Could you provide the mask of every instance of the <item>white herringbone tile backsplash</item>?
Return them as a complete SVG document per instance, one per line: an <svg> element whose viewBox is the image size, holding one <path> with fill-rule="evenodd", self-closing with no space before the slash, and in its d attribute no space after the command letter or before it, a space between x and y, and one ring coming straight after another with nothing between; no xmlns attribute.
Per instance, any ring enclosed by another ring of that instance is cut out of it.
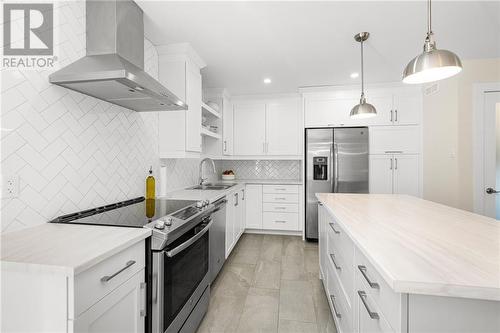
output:
<svg viewBox="0 0 500 333"><path fill-rule="evenodd" d="M151 164L157 175L159 167L158 148L158 113L138 113L48 83L48 76L53 70L2 70L1 144L2 177L19 176L20 191L17 198L3 198L1 204L2 231L10 231L45 222L59 215L96 206L144 195L144 180ZM55 51L58 58L57 64L58 68L74 61L85 55L85 10L84 1L57 2L55 3ZM158 56L152 44L146 40L145 49L145 69L151 76L158 77Z"/></svg>
<svg viewBox="0 0 500 333"><path fill-rule="evenodd" d="M221 160L217 162L217 166L219 177L224 170L233 170L236 176L236 179L284 179L289 180L293 179L296 180L300 179L301 171L301 164L299 160Z"/></svg>

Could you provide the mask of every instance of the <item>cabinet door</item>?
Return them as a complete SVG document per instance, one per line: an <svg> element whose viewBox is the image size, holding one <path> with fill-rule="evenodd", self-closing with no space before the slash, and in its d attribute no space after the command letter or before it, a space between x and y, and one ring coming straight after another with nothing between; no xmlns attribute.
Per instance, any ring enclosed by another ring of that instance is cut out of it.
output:
<svg viewBox="0 0 500 333"><path fill-rule="evenodd" d="M235 197L233 193L227 195L226 216L225 244L226 250L226 260L231 252L234 245L235 240L234 233L236 217L235 201Z"/></svg>
<svg viewBox="0 0 500 333"><path fill-rule="evenodd" d="M407 153L414 154L419 153L420 141L420 126L375 126L369 128L369 146L370 154L401 153Z"/></svg>
<svg viewBox="0 0 500 333"><path fill-rule="evenodd" d="M322 203L318 203L318 239L319 263L320 267L324 280L326 277L326 273L327 253L326 232L325 227L327 223L325 213L326 215L325 209Z"/></svg>
<svg viewBox="0 0 500 333"><path fill-rule="evenodd" d="M131 332L135 333L144 332L145 326L146 290L144 280L144 268L103 298L77 318L74 322L74 332L93 332L97 333L104 332Z"/></svg>
<svg viewBox="0 0 500 333"><path fill-rule="evenodd" d="M239 238L240 234L241 212L240 214L241 200L241 191L237 191L232 194L234 198L234 202L233 206L234 212L233 218L234 222L233 229L233 246L236 244Z"/></svg>
<svg viewBox="0 0 500 333"><path fill-rule="evenodd" d="M375 117L363 119L358 119L358 125L392 125L393 123L394 115L390 113L393 111L393 95L381 96L371 96L368 92L367 97L367 103L371 104L376 108L377 114Z"/></svg>
<svg viewBox="0 0 500 333"><path fill-rule="evenodd" d="M266 152L269 155L298 155L301 136L300 123L300 109L297 101L288 101L290 102L271 103L266 105L266 143L267 141Z"/></svg>
<svg viewBox="0 0 500 333"><path fill-rule="evenodd" d="M239 207L238 205L240 219L239 217L239 227L240 227L239 231L239 235L240 237L243 233L245 229L246 221L246 211L247 193L245 188L244 188L238 193L240 193L239 200L240 198Z"/></svg>
<svg viewBox="0 0 500 333"><path fill-rule="evenodd" d="M159 112L159 153L160 157L174 156L178 154L183 154L186 150L184 137L185 139L186 131L185 123L186 111L170 111L168 112Z"/></svg>
<svg viewBox="0 0 500 333"><path fill-rule="evenodd" d="M355 105L359 103L359 98L324 98L320 99L314 98L309 98L305 100L305 127L330 127L356 124L356 120L350 119L350 111Z"/></svg>
<svg viewBox="0 0 500 333"><path fill-rule="evenodd" d="M202 148L201 127L201 113L202 85L202 79L198 68L194 66L187 66L186 76L187 80L187 99L188 109L186 112L186 151L201 152Z"/></svg>
<svg viewBox="0 0 500 333"><path fill-rule="evenodd" d="M234 105L233 112L233 124L234 152L235 155L265 155L265 104L240 104L238 105Z"/></svg>
<svg viewBox="0 0 500 333"><path fill-rule="evenodd" d="M231 103L228 98L223 98L222 106L223 108L223 145L222 149L223 155L233 155L233 109Z"/></svg>
<svg viewBox="0 0 500 333"><path fill-rule="evenodd" d="M388 194L393 194L393 173L394 163L392 155L370 155L369 162L369 193Z"/></svg>
<svg viewBox="0 0 500 333"><path fill-rule="evenodd" d="M258 229L262 229L262 185L246 185L245 199L246 203L246 228Z"/></svg>
<svg viewBox="0 0 500 333"><path fill-rule="evenodd" d="M406 194L410 195L419 196L419 155L394 155L394 193L399 194Z"/></svg>
<svg viewBox="0 0 500 333"><path fill-rule="evenodd" d="M394 124L407 125L416 125L420 123L421 115L423 107L422 102L422 95L394 95Z"/></svg>

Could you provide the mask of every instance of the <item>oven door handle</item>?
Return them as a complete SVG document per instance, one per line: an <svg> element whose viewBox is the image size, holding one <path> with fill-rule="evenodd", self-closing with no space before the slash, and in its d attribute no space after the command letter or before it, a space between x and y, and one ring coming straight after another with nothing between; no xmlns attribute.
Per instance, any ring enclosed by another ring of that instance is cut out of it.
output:
<svg viewBox="0 0 500 333"><path fill-rule="evenodd" d="M169 257L173 257L187 248L194 243L199 239L208 231L211 226L213 222L212 218L207 219L210 221L203 229L194 236L191 238L170 251L166 251L165 254Z"/></svg>

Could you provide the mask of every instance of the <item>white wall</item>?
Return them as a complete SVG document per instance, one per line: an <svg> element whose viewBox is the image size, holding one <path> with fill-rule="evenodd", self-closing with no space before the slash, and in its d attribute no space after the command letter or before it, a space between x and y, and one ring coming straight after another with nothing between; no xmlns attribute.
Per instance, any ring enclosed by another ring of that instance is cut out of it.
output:
<svg viewBox="0 0 500 333"><path fill-rule="evenodd" d="M423 131L424 181L424 198L452 206L472 211L473 207L473 89L474 83L495 82L500 82L500 58L488 59L467 60L463 61L463 71L455 77L439 82L439 93L424 97Z"/></svg>
<svg viewBox="0 0 500 333"><path fill-rule="evenodd" d="M144 180L150 165L154 167L155 174L158 174L158 113L138 113L48 83L48 76L53 70L2 70L1 147L1 170L3 178L18 174L20 181L20 191L17 198L1 199L1 231L11 231L45 222L59 215L144 195ZM55 53L58 57L57 66L64 66L85 55L85 7L83 1L54 2L55 8ZM155 78L158 74L158 63L156 51L149 41L145 41L145 69Z"/></svg>

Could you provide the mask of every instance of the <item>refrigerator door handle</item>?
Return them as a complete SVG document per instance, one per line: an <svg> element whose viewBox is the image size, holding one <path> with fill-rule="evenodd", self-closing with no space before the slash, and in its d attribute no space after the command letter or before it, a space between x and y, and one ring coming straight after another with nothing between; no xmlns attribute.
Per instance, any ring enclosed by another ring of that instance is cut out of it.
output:
<svg viewBox="0 0 500 333"><path fill-rule="evenodd" d="M333 145L333 159L335 164L334 169L334 176L333 174L334 181L333 192L336 193L338 192L338 170L339 166L338 153L338 146L335 142Z"/></svg>

